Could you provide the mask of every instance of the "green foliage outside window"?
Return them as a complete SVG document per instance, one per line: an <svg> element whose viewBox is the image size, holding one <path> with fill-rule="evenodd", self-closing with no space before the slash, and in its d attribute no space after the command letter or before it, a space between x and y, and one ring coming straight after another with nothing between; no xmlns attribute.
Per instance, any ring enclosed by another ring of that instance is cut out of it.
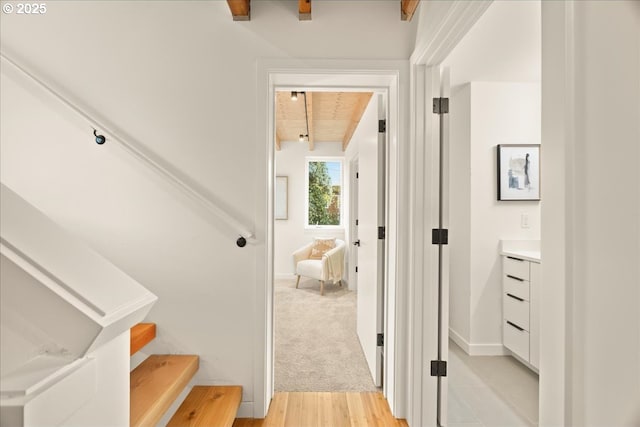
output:
<svg viewBox="0 0 640 427"><path fill-rule="evenodd" d="M308 217L309 225L340 225L340 200L341 188L340 184L332 184L329 168L327 164L341 166L340 162L330 162L318 161L309 163L308 189L309 193Z"/></svg>

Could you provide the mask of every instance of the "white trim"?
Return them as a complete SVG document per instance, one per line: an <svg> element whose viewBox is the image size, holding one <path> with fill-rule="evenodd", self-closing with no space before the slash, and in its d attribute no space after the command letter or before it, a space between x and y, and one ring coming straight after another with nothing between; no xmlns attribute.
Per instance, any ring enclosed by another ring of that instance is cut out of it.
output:
<svg viewBox="0 0 640 427"><path fill-rule="evenodd" d="M544 315L540 317L540 350L539 425L579 425L580 412L574 413L573 400L585 391L580 382L584 377L584 366L580 363L582 354L574 354L584 337L579 334L569 334L575 327L574 320L584 302L574 301L576 284L574 280L573 256L576 245L575 218L575 190L582 187L576 184L574 160L576 156L575 123L575 37L581 37L576 32L574 21L575 2L541 2L542 23L542 139L544 147L541 161L554 185L545 191L545 201L541 206L541 252L544 256L541 272L540 306L544 307Z"/></svg>
<svg viewBox="0 0 640 427"><path fill-rule="evenodd" d="M297 278L297 275L288 273L290 274L274 274L274 279L279 280L286 280L293 279Z"/></svg>
<svg viewBox="0 0 640 427"><path fill-rule="evenodd" d="M476 0L472 1L460 1L452 2L450 7L444 18L433 23L438 26L433 32L433 34L428 40L423 38L416 41L416 46L413 53L410 58L410 64L415 65L421 64L429 66L441 64L457 44L475 24L491 4L494 0Z"/></svg>
<svg viewBox="0 0 640 427"><path fill-rule="evenodd" d="M237 412L237 418L253 418L254 410L254 402L248 401L246 401L241 402Z"/></svg>
<svg viewBox="0 0 640 427"><path fill-rule="evenodd" d="M273 310L273 225L272 200L274 148L274 98L275 88L326 88L388 92L390 123L388 129L389 140L397 163L394 170L398 176L388 190L399 202L394 213L395 222L389 222L388 237L397 236L396 252L390 253L388 259L393 257L395 270L389 272L388 287L393 289L391 296L401 295L406 297L407 293L395 288L397 284L403 283L406 262L399 255L406 252L407 236L398 231L405 228L402 220L409 207L401 202L408 202L408 185L402 173L407 157L406 119L408 110L403 103L408 97L408 61L299 60L277 59L258 59L257 105L256 168L258 176L264 177L263 191L258 191L256 199L256 235L259 242L256 246L256 288L254 362L254 417L261 418L266 414L273 391ZM385 359L387 364L384 393L395 416L404 418L406 411L404 392L410 379L400 374L394 380L394 374L404 369L407 345L405 341L407 326L404 308L409 302L395 299L387 302L388 325L393 324L395 341L385 347ZM389 361L394 361L393 366L389 366Z"/></svg>
<svg viewBox="0 0 640 427"><path fill-rule="evenodd" d="M472 344L467 341L453 329L449 328L449 337L470 356L506 356L511 355L510 351L504 347L502 343L492 343Z"/></svg>

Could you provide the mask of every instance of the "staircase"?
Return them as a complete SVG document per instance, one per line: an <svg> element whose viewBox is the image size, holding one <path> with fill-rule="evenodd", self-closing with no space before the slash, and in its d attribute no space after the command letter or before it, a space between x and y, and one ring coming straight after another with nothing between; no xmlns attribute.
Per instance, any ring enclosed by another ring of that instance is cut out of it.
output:
<svg viewBox="0 0 640 427"><path fill-rule="evenodd" d="M155 426L162 418L196 373L199 365L199 357L195 355L151 355L130 373L130 426L141 427ZM242 398L242 388L238 386L194 386L167 425L173 427L196 427L201 426L232 427ZM139 323L131 329L131 341L130 354L134 354L155 338L156 332L155 324L147 323Z"/></svg>

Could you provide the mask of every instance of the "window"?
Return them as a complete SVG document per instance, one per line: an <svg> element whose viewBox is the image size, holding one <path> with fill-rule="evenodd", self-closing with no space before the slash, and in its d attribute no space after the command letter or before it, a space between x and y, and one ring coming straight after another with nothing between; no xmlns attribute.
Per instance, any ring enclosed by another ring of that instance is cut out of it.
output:
<svg viewBox="0 0 640 427"><path fill-rule="evenodd" d="M343 176L343 162L341 158L308 158L306 164L306 181L307 185L306 202L306 210L307 226L326 227L337 227L342 226L342 219L343 215L342 210Z"/></svg>

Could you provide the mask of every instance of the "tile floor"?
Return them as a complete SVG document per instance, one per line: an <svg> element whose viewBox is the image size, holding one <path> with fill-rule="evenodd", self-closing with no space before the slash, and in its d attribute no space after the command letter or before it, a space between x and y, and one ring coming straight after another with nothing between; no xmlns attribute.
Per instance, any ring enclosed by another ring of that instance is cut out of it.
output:
<svg viewBox="0 0 640 427"><path fill-rule="evenodd" d="M448 375L448 427L535 427L538 423L538 376L511 356L470 356L450 340Z"/></svg>

